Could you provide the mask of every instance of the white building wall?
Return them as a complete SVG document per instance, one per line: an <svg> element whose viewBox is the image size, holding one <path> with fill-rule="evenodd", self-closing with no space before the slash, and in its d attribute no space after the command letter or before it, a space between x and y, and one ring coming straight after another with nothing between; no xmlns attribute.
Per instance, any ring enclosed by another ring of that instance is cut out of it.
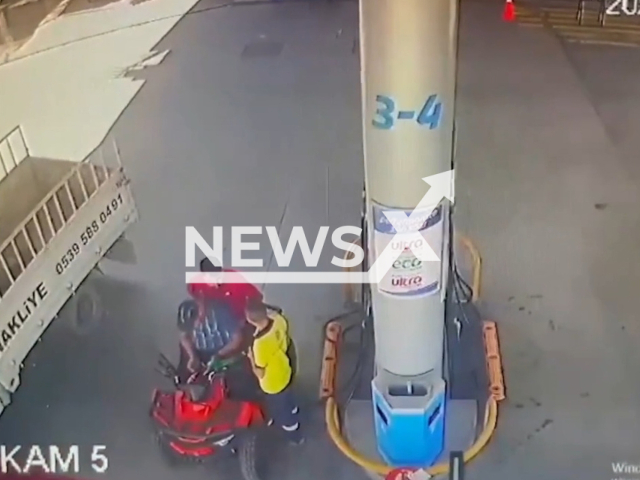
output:
<svg viewBox="0 0 640 480"><path fill-rule="evenodd" d="M134 6L126 2L115 3L101 9L63 16L41 28L14 56L13 60L0 66L0 139L18 125L22 126L32 155L80 161L101 142L109 129L142 86L145 81L122 77L125 71L149 56L155 46L195 4L198 0L151 0Z"/></svg>

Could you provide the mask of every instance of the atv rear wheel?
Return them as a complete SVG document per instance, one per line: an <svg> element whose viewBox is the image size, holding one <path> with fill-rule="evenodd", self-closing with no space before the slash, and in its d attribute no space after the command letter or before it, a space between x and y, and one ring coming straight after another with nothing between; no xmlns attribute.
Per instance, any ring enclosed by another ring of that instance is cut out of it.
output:
<svg viewBox="0 0 640 480"><path fill-rule="evenodd" d="M249 432L240 446L238 456L242 476L244 480L265 480L265 458L261 448L261 439L264 435L258 431L256 432Z"/></svg>

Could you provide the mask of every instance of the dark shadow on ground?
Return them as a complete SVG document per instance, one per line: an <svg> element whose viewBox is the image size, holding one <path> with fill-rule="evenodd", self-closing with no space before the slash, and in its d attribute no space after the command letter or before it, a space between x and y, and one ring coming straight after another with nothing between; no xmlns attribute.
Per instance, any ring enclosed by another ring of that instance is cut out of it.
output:
<svg viewBox="0 0 640 480"><path fill-rule="evenodd" d="M0 15L4 14L5 27L3 30L0 22L0 47L10 46L17 47L31 38L35 33L38 27L42 25L44 21L49 21L60 16L72 15L90 12L122 0L23 0L3 3L0 7ZM137 5L150 0L130 0L131 5Z"/></svg>
<svg viewBox="0 0 640 480"><path fill-rule="evenodd" d="M8 31L4 34L9 37L6 39L7 43L19 44L25 41L31 37L41 22L62 3L62 0L36 0L27 2L7 2L3 9Z"/></svg>

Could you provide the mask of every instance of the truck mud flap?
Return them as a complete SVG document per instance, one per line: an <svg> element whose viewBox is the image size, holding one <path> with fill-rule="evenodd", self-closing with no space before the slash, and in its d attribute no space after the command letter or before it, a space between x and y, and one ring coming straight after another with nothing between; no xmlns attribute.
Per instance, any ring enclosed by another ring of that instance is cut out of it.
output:
<svg viewBox="0 0 640 480"><path fill-rule="evenodd" d="M6 407L10 405L11 401L11 392L5 388L5 387L0 384L0 412Z"/></svg>
<svg viewBox="0 0 640 480"><path fill-rule="evenodd" d="M129 265L135 265L137 261L134 244L123 235L109 248L103 258Z"/></svg>

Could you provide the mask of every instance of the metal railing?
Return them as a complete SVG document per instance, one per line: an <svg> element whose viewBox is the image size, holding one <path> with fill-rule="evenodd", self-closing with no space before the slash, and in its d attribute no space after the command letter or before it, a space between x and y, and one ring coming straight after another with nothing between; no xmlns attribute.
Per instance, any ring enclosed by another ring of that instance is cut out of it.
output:
<svg viewBox="0 0 640 480"><path fill-rule="evenodd" d="M0 141L0 182L9 175L9 173L21 163L28 155L25 138L22 129L18 126L11 131L4 137Z"/></svg>
<svg viewBox="0 0 640 480"><path fill-rule="evenodd" d="M599 26L604 27L606 20L606 12L608 4L607 0L594 0L598 3L598 8L597 19ZM584 20L585 16L585 11L587 0L578 0L578 3L576 13L576 19L579 25L583 25Z"/></svg>
<svg viewBox="0 0 640 480"><path fill-rule="evenodd" d="M99 190L102 185L120 169L122 163L116 142L112 140L116 163L115 168L107 164L102 144L82 162L76 164L51 191L14 230L13 234L0 245L0 299L3 298L33 261L43 254L54 237L70 222L74 219L77 213ZM18 160L12 168L6 170L8 174L19 162ZM25 158L29 155L25 144ZM20 128L20 138L24 139Z"/></svg>

